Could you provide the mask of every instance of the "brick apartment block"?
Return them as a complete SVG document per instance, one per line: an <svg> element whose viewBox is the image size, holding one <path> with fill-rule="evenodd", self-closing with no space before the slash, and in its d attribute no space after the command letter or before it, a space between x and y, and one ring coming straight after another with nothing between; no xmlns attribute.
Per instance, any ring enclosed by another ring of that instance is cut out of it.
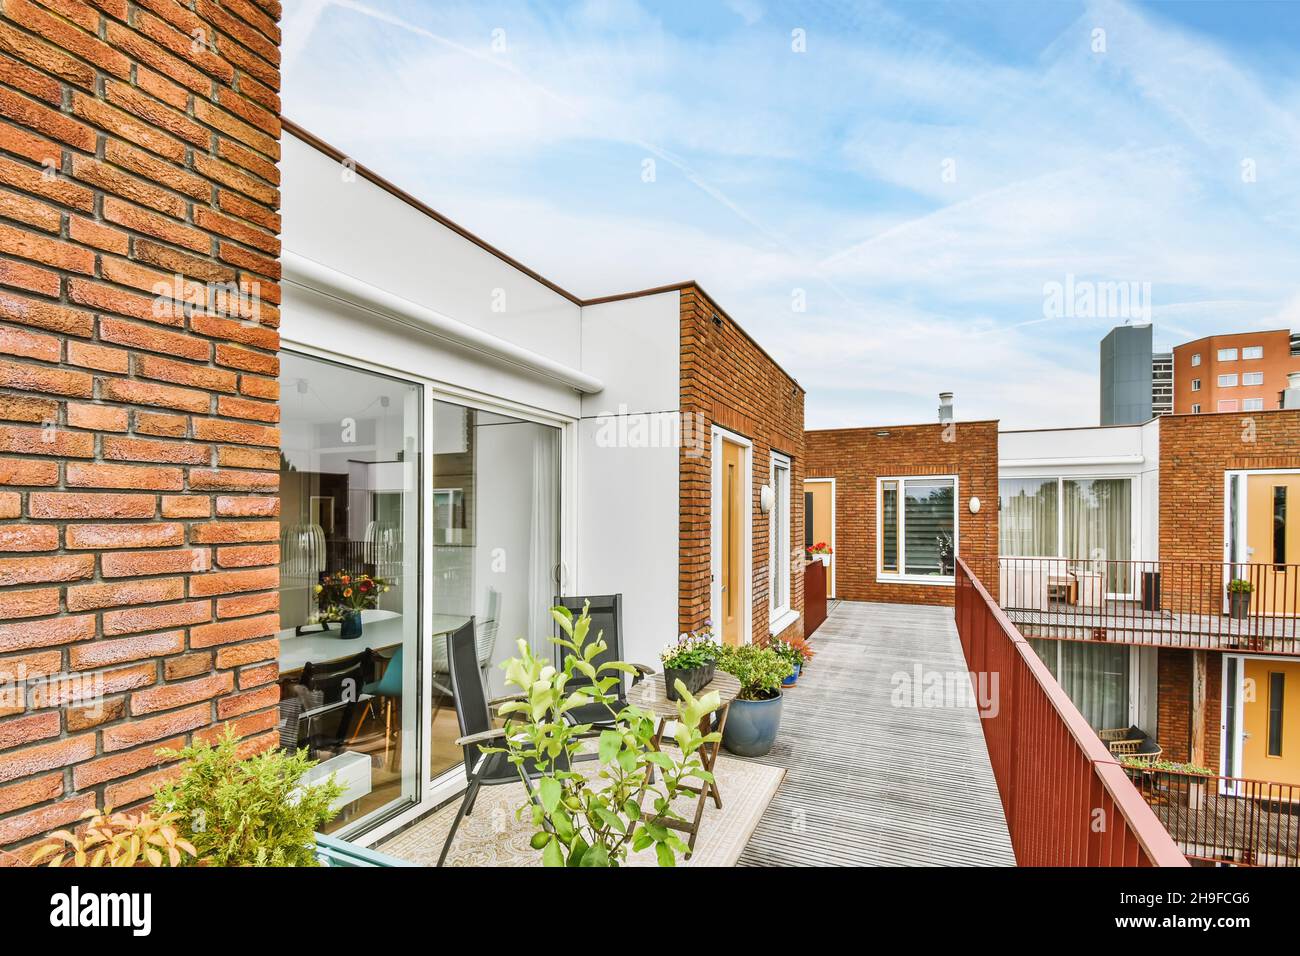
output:
<svg viewBox="0 0 1300 956"><path fill-rule="evenodd" d="M1235 470L1300 468L1300 410L1273 410L1257 412L1166 416L1160 420L1160 485L1159 552L1162 560L1217 564L1223 560L1225 472ZM1191 694L1194 655L1208 653L1162 648L1159 652L1159 734L1174 761L1192 759ZM1219 767L1222 696L1222 671L1216 654L1207 654L1206 667L1204 762L1213 769ZM1167 588L1166 599L1184 605L1193 599Z"/></svg>
<svg viewBox="0 0 1300 956"><path fill-rule="evenodd" d="M759 513L760 488L770 481L771 452L785 454L791 460L790 503L792 553L786 556L794 569L790 575L791 609L802 612L804 432L804 390L767 355L764 350L697 287L689 285L681 290L680 307L681 374L680 378L681 412L701 418L700 432L705 438L704 455L684 446L680 455L680 486L679 622L682 630L696 630L709 617L711 580L711 486L712 458L707 437L714 424L752 440L752 508L754 513L752 549L752 634L757 642L769 635L769 526ZM782 635L802 635L802 617L783 631Z"/></svg>
<svg viewBox="0 0 1300 956"><path fill-rule="evenodd" d="M279 115L279 4L271 0L91 0L2 0L0 42L0 419L0 845L24 843L98 804L134 805L174 770L155 751L212 734L219 721L233 720L252 751L275 744L278 527Z"/></svg>
<svg viewBox="0 0 1300 956"><path fill-rule="evenodd" d="M810 431L805 433L805 477L835 479L837 597L845 600L950 605L954 602L953 587L897 582L877 583L877 478L957 474L958 553L984 582L995 581L998 543L998 426L996 421L968 422ZM970 513L970 498L979 497L982 506L977 514Z"/></svg>

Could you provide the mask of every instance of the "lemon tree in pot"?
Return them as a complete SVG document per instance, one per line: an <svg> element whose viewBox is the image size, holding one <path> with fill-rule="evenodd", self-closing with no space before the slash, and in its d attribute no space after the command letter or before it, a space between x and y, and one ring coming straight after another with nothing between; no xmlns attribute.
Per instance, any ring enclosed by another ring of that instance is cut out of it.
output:
<svg viewBox="0 0 1300 956"><path fill-rule="evenodd" d="M722 742L727 750L740 756L757 757L766 755L772 748L780 726L782 702L781 684L794 671L790 662L771 648L756 645L722 646L717 664L718 669L734 676L741 685L737 698L731 703Z"/></svg>

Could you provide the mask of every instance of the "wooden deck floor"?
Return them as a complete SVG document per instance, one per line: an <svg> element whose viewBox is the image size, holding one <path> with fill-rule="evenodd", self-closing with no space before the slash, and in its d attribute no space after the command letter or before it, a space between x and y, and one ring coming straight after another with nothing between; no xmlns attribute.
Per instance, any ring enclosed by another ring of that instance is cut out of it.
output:
<svg viewBox="0 0 1300 956"><path fill-rule="evenodd" d="M741 856L739 865L1014 865L1014 858L976 710L969 704L928 708L895 706L891 701L897 673L912 675L916 663L927 673L953 674L966 671L950 608L839 602L811 640L817 655L806 675L786 694L780 737L772 753L760 761L785 767L788 774Z"/></svg>

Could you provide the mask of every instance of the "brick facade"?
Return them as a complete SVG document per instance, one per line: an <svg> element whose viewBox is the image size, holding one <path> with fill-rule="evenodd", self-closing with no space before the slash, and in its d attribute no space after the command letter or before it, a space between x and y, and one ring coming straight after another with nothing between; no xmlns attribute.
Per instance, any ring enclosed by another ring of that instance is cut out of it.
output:
<svg viewBox="0 0 1300 956"><path fill-rule="evenodd" d="M711 522L712 476L711 431L714 424L752 440L752 636L755 641L765 640L769 630L769 522L759 509L760 488L770 480L771 452L786 454L791 460L790 512L791 516L791 606L801 617L782 633L802 635L802 589L804 438L804 390L696 286L687 286L680 292L680 330L681 352L680 399L682 412L697 418L704 454L684 446L680 459L679 627L684 631L699 628L711 613Z"/></svg>
<svg viewBox="0 0 1300 956"><path fill-rule="evenodd" d="M951 605L955 599L952 586L877 582L877 477L958 476L958 554L986 584L996 589L995 575L998 540L998 422L961 422L951 426L936 424L810 431L805 434L806 476L835 478L835 540L837 597L857 601ZM975 496L983 503L978 514L971 514L967 503Z"/></svg>
<svg viewBox="0 0 1300 956"><path fill-rule="evenodd" d="M1167 416L1160 421L1160 489L1159 550L1162 561L1223 562L1225 471L1300 467L1300 410L1275 410L1258 412ZM1159 653L1159 740L1171 760L1189 760L1191 652L1162 649ZM1213 769L1219 769L1222 710L1222 661L1218 654L1208 655L1205 730L1206 763ZM1188 604L1192 599L1165 587L1165 599Z"/></svg>
<svg viewBox="0 0 1300 956"><path fill-rule="evenodd" d="M0 845L23 844L99 803L126 806L142 800L173 771L154 752L211 734L228 719L247 737L250 752L276 743L278 592L278 406L279 4L273 0L92 0L3 0L0 40L0 414L0 677Z"/></svg>

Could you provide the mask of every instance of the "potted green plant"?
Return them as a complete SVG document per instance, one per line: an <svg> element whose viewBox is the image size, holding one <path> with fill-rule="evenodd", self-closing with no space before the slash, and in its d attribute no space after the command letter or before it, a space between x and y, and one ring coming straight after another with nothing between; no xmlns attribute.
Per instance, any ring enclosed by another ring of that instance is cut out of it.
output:
<svg viewBox="0 0 1300 956"><path fill-rule="evenodd" d="M695 698L681 685L673 749L658 750L655 740L657 722L652 715L631 705L615 711L622 674L635 675L634 666L617 660L592 664L607 647L600 635L589 638L590 620L587 607L576 620L568 609L559 606L551 611L564 636L552 641L566 652L561 668L554 667L551 653L534 654L525 639L518 642L518 656L503 663L506 684L521 692L497 708L504 721L503 748L483 747L483 753L505 752L534 798L519 809L537 828L530 842L547 866L619 867L630 853L654 848L660 866L674 866L677 854L689 852L687 846L666 823L683 819L672 808L672 801L691 777L699 787L712 780L699 755L702 746L719 742L717 732L703 733L721 702L717 691ZM605 705L611 723L597 732L565 719L567 711L594 703ZM567 684L578 674L593 682L569 691ZM594 760L582 753L593 737L598 739ZM528 767L542 773L535 783L528 782Z"/></svg>
<svg viewBox="0 0 1300 956"><path fill-rule="evenodd" d="M304 749L292 752L275 749L245 758L241 753L239 737L229 725L215 747L202 741L179 750L161 750L157 753L169 760L185 760L180 778L155 791L155 804L175 819L181 837L194 849L194 855L215 866L270 866L317 867L315 832L338 813L336 803L344 789L331 778L323 783L303 786L302 777L316 765Z"/></svg>
<svg viewBox="0 0 1300 956"><path fill-rule="evenodd" d="M324 621L340 621L340 639L355 639L362 636L362 611L376 609L380 594L388 591L390 587L387 581L363 573L355 575L340 571L327 575L315 588Z"/></svg>
<svg viewBox="0 0 1300 956"><path fill-rule="evenodd" d="M679 680L691 694L697 694L714 679L719 648L714 639L710 620L706 620L702 629L692 632L682 633L674 643L665 646L660 655L664 676L666 695L670 700L680 700L676 687Z"/></svg>
<svg viewBox="0 0 1300 956"><path fill-rule="evenodd" d="M1230 617L1235 620L1245 620L1249 615L1251 596L1253 592L1253 585L1249 580L1238 578L1229 581L1228 588L1230 607Z"/></svg>
<svg viewBox="0 0 1300 956"><path fill-rule="evenodd" d="M792 636L784 639L774 640L767 645L792 666L792 673L783 680L783 686L794 686L801 675L803 669L815 654L805 638L797 636Z"/></svg>
<svg viewBox="0 0 1300 956"><path fill-rule="evenodd" d="M734 647L722 646L717 664L718 669L734 676L741 685L737 698L731 703L721 744L729 751L740 756L760 757L770 752L779 730L782 705L781 682L794 671L789 661L771 648L752 644Z"/></svg>

